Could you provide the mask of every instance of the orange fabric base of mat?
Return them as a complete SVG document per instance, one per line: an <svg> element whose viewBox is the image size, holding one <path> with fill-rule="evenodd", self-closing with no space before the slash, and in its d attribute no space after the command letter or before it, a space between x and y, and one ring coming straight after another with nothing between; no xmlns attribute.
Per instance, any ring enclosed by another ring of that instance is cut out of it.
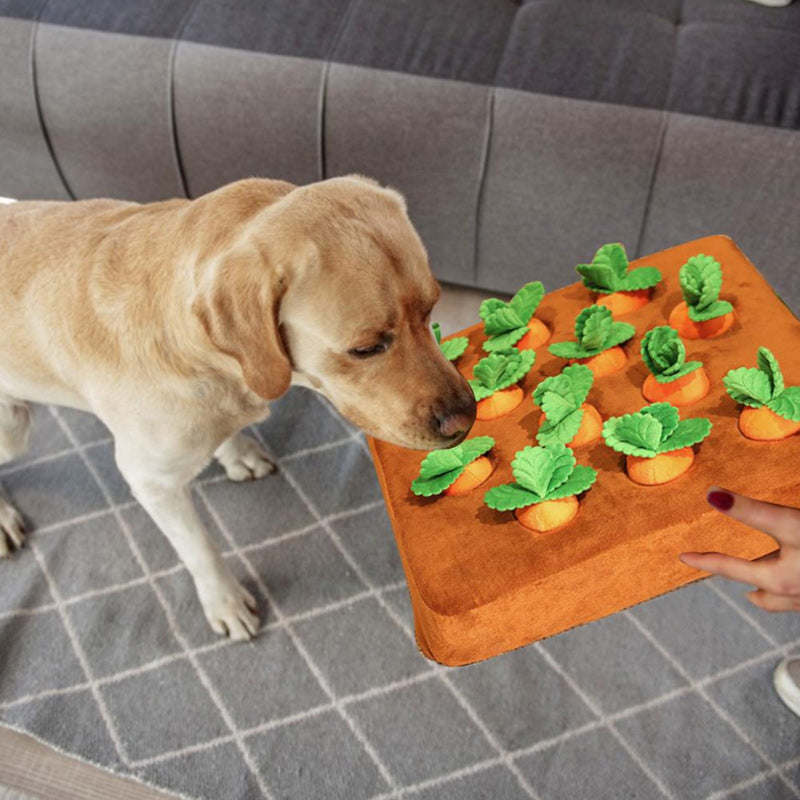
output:
<svg viewBox="0 0 800 800"><path fill-rule="evenodd" d="M647 372L638 347L646 330L664 323L681 296L677 273L688 258L702 252L720 261L724 273L720 297L733 303L737 320L727 333L717 339L685 341L688 360L702 360L711 382L709 396L681 411L681 418L706 415L714 425L708 438L695 447L695 462L686 474L671 483L649 487L634 484L625 473L625 456L608 448L602 439L576 449L577 462L597 469L597 483L581 498L578 515L565 527L540 535L522 527L511 512L496 512L482 504L488 488L513 480L510 465L516 451L534 442L540 415L530 396L540 380L558 373L567 363L539 347L533 368L523 383L526 401L508 416L492 421L476 423L470 435L491 435L497 442L490 454L497 460L497 469L481 487L462 497L417 498L409 490L424 454L374 440L369 442L409 585L418 645L427 657L451 666L479 661L629 607L706 576L677 560L682 551L722 551L752 560L776 550L775 540L713 510L705 501L706 488L714 484L772 502L796 505L800 494L800 434L776 443L745 440L737 428L739 406L726 394L721 378L735 366L755 367L757 347L769 346L781 365L787 385L800 385L800 323L730 238L713 235L632 262L659 267L664 276L647 305L618 319L634 324L637 335L624 346L629 362L623 371L595 380L588 398L604 419L637 410L647 403L640 391ZM574 317L595 298L584 286L578 282L546 295L535 315L553 331L552 342L574 339ZM482 356L482 325L461 332L471 343L456 365L468 377Z"/></svg>

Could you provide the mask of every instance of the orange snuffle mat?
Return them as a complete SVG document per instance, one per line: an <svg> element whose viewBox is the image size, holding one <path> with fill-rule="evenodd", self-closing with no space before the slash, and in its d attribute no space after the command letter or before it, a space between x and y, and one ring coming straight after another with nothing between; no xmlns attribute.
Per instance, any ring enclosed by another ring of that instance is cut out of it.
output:
<svg viewBox="0 0 800 800"><path fill-rule="evenodd" d="M425 454L375 440L369 442L409 586L418 645L427 657L451 666L479 661L635 605L705 576L680 562L677 554L686 551L721 551L752 560L776 550L775 540L712 510L704 499L712 483L771 502L796 504L800 493L800 434L777 441L755 441L744 437L738 424L742 407L727 391L722 379L734 368L754 366L758 347L768 347L780 364L787 386L800 384L800 323L730 238L713 235L631 262L658 268L664 277L650 292L650 301L620 317L635 328L635 335L621 346L628 358L623 370L594 378L587 400L604 420L636 412L648 404L641 391L649 373L640 351L643 336L652 328L667 325L671 311L683 301L678 273L687 260L702 252L722 264L723 281L719 299L733 305L732 323L716 338L684 340L687 360L701 361L711 387L705 396L681 410L680 417L707 417L712 427L706 438L693 447L694 459L688 472L664 485L638 485L626 473L626 458L600 437L573 449L577 464L592 468L598 473L590 488L578 496L578 512L568 523L542 534L522 526L513 511L499 511L484 505L484 496L491 488L514 482L511 465L518 451L536 444L542 412L531 396L542 379L558 375L569 362L550 353L547 342L536 348L535 363L520 382L524 401L503 417L476 422L469 438L487 435L495 443L485 455L493 467L484 481L472 491L424 497L410 491ZM534 316L551 331L551 343L573 339L576 316L597 298L580 282L544 295ZM465 353L454 363L466 377L473 378L473 367L486 355L482 323L460 332L469 339Z"/></svg>

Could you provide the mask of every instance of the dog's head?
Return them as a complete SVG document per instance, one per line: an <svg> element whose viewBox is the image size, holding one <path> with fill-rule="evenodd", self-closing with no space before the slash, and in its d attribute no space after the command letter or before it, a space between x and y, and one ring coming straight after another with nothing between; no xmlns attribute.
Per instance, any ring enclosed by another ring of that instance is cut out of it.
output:
<svg viewBox="0 0 800 800"><path fill-rule="evenodd" d="M252 219L234 247L221 258L205 291L200 292L194 306L215 346L238 359L249 387L265 399L275 398L289 387L293 375L322 393L347 418L373 436L411 448L430 449L453 446L465 438L475 419L475 399L467 382L441 352L431 332L430 315L441 291L429 268L427 254L407 214L403 197L360 176L348 176L293 189Z"/></svg>

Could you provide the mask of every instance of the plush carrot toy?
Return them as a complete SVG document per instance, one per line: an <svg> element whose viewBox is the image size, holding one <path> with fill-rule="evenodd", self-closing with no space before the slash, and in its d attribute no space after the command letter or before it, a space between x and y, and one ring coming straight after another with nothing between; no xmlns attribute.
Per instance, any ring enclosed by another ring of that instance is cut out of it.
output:
<svg viewBox="0 0 800 800"><path fill-rule="evenodd" d="M772 353L767 347L759 347L757 355L757 368L737 368L730 371L722 378L729 395L737 402L745 406L739 417L739 429L746 438L761 441L776 441L792 435L800 430L800 386L785 387L781 368Z"/></svg>
<svg viewBox="0 0 800 800"><path fill-rule="evenodd" d="M577 495L588 490L596 480L597 472L589 466L576 466L576 459L571 449L562 443L554 443L546 446L527 446L517 453L512 465L512 472L515 482L494 487L486 493L484 501L487 506L498 511L514 511L518 521L525 527L538 532L545 532L565 525L577 514L579 506Z"/></svg>
<svg viewBox="0 0 800 800"><path fill-rule="evenodd" d="M604 424L602 434L607 445L627 456L626 463L628 476L635 482L644 485L658 485L674 480L688 471L694 460L692 445L700 443L709 433L713 424L706 418L693 418L680 421L678 409L666 402L660 402L645 407L634 413L609 418Z"/></svg>
<svg viewBox="0 0 800 800"><path fill-rule="evenodd" d="M465 351L468 345L468 337L455 337L442 342L441 329L439 323L433 323L432 327L435 338L446 358L451 361L457 360Z"/></svg>
<svg viewBox="0 0 800 800"><path fill-rule="evenodd" d="M533 317L544 295L544 288L542 282L534 281L524 285L508 303L496 298L487 299L481 305L479 314L484 323L484 331L488 338L483 345L483 349L488 352L496 352L515 346L518 350L535 349L545 343L550 337L550 330L539 320Z"/></svg>
<svg viewBox="0 0 800 800"><path fill-rule="evenodd" d="M478 436L467 440L452 448L430 452L421 463L419 476L411 483L411 490L415 495L427 497L442 494L449 496L460 496L468 493L485 481L494 471L494 462L485 455L495 444L495 440L489 436Z"/></svg>
<svg viewBox="0 0 800 800"><path fill-rule="evenodd" d="M699 254L689 259L681 268L679 278L682 293L684 300L673 309L668 320L670 326L676 329L680 336L685 339L708 339L724 334L734 323L734 308L729 302L718 299L722 284L722 271L720 263L708 255Z"/></svg>
<svg viewBox="0 0 800 800"><path fill-rule="evenodd" d="M662 280L662 274L657 268L648 266L629 269L629 263L624 246L619 243L611 243L603 246L597 251L591 264L583 264L576 266L576 270L582 277L584 286L599 295L596 300L597 305L605 305L616 316L632 312L650 302L651 290Z"/></svg>
<svg viewBox="0 0 800 800"><path fill-rule="evenodd" d="M574 364L563 369L560 374L544 379L534 390L532 401L543 411L536 437L541 446L557 442L566 444L573 448L600 438L602 426L602 419L594 406L585 402L593 382L594 376L590 368L582 364Z"/></svg>
<svg viewBox="0 0 800 800"><path fill-rule="evenodd" d="M523 390L517 384L530 370L535 360L535 353L531 350L520 351L514 348L506 351L493 353L479 361L474 368L474 378L468 380L477 401L477 419L485 421L495 419L509 413L522 403L524 396Z"/></svg>
<svg viewBox="0 0 800 800"><path fill-rule="evenodd" d="M695 361L685 362L686 351L683 343L675 330L668 326L658 326L647 332L641 341L641 355L650 373L645 379L642 389L643 396L650 402L666 401L680 407L696 402L706 396L710 389L710 380L701 362Z"/></svg>
<svg viewBox="0 0 800 800"><path fill-rule="evenodd" d="M614 321L611 311L607 307L595 305L583 309L575 320L575 342L560 342L551 344L548 349L554 355L569 359L571 363L582 363L589 367L597 378L621 370L627 362L627 357L620 345L634 336L635 328L627 323Z"/></svg>

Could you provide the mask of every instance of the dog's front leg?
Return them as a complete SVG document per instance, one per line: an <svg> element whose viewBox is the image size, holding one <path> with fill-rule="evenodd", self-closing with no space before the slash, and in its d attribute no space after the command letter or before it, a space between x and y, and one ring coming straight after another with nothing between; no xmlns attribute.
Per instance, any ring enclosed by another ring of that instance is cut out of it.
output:
<svg viewBox="0 0 800 800"><path fill-rule="evenodd" d="M193 577L197 593L208 621L214 631L235 640L247 640L256 634L259 624L255 601L251 594L238 583L223 560L195 509L188 484L194 469L175 469L175 465L149 455L139 446L127 446L117 439L115 451L117 465L129 484L134 495L168 539Z"/></svg>
<svg viewBox="0 0 800 800"><path fill-rule="evenodd" d="M214 456L225 470L228 478L234 481L246 481L260 478L275 472L275 466L259 443L241 432L237 432L215 450Z"/></svg>

